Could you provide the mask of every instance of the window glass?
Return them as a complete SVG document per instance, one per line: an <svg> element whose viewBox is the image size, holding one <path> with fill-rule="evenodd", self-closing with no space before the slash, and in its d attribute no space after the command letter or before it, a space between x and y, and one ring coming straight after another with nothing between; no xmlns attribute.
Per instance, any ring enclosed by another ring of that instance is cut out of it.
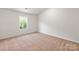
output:
<svg viewBox="0 0 79 59"><path fill-rule="evenodd" d="M28 22L28 21L27 17L23 17L21 16L19 17L20 29L24 29L27 28Z"/></svg>

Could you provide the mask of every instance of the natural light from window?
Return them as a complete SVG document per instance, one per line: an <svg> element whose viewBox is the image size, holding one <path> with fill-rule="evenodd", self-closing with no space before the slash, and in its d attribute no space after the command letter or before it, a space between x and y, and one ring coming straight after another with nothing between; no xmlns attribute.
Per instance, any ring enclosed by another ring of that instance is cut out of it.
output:
<svg viewBox="0 0 79 59"><path fill-rule="evenodd" d="M26 29L28 24L28 20L27 17L21 16L19 18L20 29Z"/></svg>

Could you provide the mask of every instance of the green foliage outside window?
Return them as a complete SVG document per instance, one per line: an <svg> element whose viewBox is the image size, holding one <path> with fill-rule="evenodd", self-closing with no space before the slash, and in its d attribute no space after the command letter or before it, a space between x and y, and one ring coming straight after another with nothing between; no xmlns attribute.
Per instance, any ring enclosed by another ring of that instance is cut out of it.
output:
<svg viewBox="0 0 79 59"><path fill-rule="evenodd" d="M27 21L27 17L20 17L20 29L23 29L27 28L28 22Z"/></svg>

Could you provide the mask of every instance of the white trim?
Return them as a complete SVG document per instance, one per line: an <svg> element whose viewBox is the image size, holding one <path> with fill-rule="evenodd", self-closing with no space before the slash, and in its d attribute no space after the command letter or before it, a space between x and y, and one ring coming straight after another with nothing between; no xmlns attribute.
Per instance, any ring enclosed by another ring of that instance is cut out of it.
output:
<svg viewBox="0 0 79 59"><path fill-rule="evenodd" d="M0 40L7 39L9 39L22 36L27 35L34 33L38 33L36 32L30 32L32 33L28 33L16 35L8 36L0 38Z"/></svg>
<svg viewBox="0 0 79 59"><path fill-rule="evenodd" d="M43 32L39 32L45 34L47 34L48 35L57 37L62 39L67 40L74 42L79 43L79 41L73 40L69 38L57 35L47 33Z"/></svg>

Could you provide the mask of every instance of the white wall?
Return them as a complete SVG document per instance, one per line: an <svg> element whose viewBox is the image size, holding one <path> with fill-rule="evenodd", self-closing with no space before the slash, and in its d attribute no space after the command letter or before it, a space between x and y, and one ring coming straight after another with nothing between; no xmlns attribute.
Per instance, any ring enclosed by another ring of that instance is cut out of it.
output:
<svg viewBox="0 0 79 59"><path fill-rule="evenodd" d="M11 37L24 34L33 32L37 32L37 16L33 15L30 15L26 14L13 11L12 11L5 9L0 9L0 39L7 38L7 37ZM29 25L28 23L28 28L21 30L19 27L19 16L24 16L28 17L28 19Z"/></svg>
<svg viewBox="0 0 79 59"><path fill-rule="evenodd" d="M73 8L69 9L63 9L65 8L61 9L63 8L58 9L56 8L57 9L52 8L54 9L49 9L44 12L43 13L39 15L39 32L45 33L53 36L57 36L63 38L68 38L69 40L79 42L79 9L78 8L76 9L71 9Z"/></svg>

